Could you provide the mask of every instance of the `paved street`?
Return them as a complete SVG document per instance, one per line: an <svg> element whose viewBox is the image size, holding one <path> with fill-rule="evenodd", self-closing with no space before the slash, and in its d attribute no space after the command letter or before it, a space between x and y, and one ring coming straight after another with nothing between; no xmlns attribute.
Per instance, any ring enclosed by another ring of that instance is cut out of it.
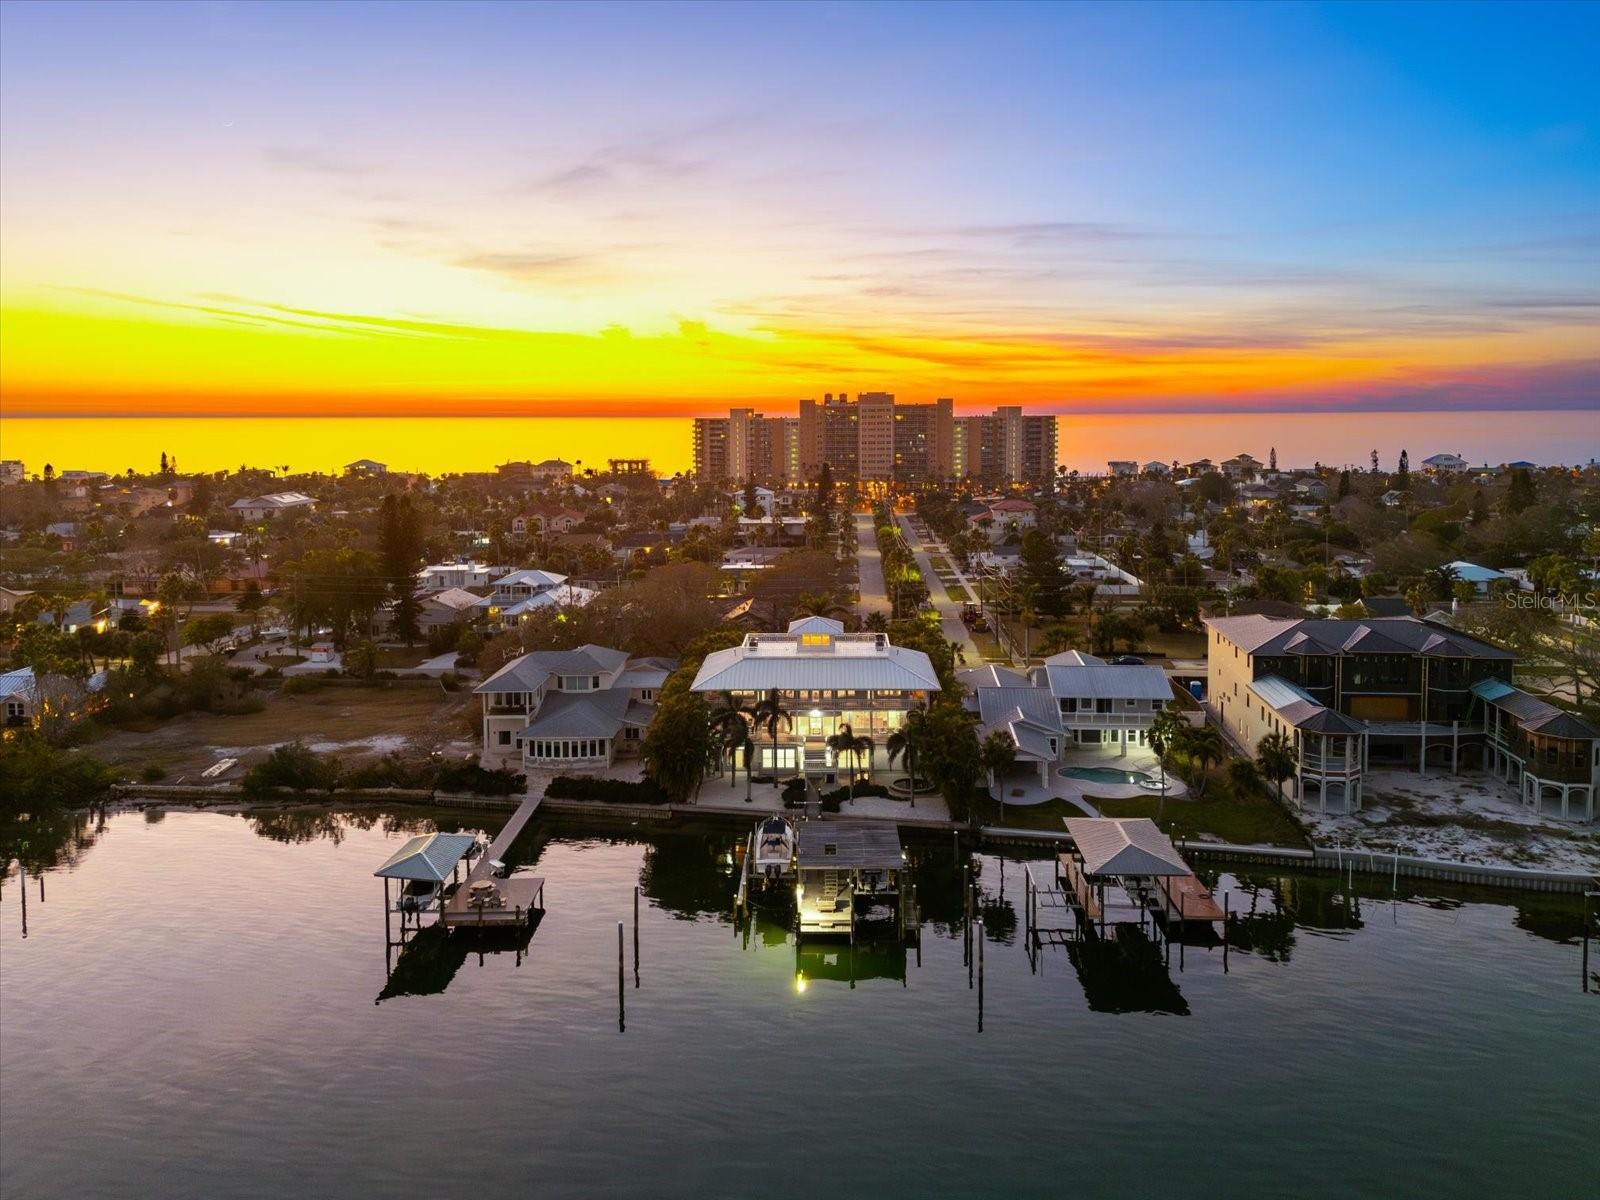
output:
<svg viewBox="0 0 1600 1200"><path fill-rule="evenodd" d="M979 665L985 660L961 618L963 600L952 596L947 592L934 570L929 546L918 536L909 517L902 515L897 518L901 530L929 589L930 599L939 615L941 626L946 637L960 646L965 665Z"/></svg>
<svg viewBox="0 0 1600 1200"><path fill-rule="evenodd" d="M859 513L854 514L858 544L858 583L860 595L859 607L863 618L875 612L890 616L891 608L882 567L881 555L877 547L872 513Z"/></svg>

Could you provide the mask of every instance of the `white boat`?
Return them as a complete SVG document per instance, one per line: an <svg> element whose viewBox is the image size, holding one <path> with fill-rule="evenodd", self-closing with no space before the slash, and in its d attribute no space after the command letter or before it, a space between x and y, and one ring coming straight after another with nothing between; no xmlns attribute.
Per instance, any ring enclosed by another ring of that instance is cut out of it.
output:
<svg viewBox="0 0 1600 1200"><path fill-rule="evenodd" d="M752 875L765 883L792 875L796 843L796 835L793 825L783 817L774 815L765 819L758 824L755 831Z"/></svg>

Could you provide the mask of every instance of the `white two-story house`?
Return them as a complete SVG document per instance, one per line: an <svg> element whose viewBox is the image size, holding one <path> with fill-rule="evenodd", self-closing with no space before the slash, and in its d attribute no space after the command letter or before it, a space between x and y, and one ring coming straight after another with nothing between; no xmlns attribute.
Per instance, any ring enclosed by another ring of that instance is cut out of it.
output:
<svg viewBox="0 0 1600 1200"><path fill-rule="evenodd" d="M513 766L519 769L609 765L620 754L634 753L653 714L656 694L676 665L673 660L656 658L629 659L624 651L588 644L572 650L534 652L508 662L474 690L482 702L483 765Z"/></svg>

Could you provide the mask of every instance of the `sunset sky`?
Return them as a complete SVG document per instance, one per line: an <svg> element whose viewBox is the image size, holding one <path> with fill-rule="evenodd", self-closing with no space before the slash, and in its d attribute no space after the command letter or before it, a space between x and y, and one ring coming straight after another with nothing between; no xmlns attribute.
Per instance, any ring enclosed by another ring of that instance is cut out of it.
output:
<svg viewBox="0 0 1600 1200"><path fill-rule="evenodd" d="M1600 6L853 6L91 5L7 3L0 11L0 398L5 414L678 414L848 390L1077 410L1600 408Z"/></svg>

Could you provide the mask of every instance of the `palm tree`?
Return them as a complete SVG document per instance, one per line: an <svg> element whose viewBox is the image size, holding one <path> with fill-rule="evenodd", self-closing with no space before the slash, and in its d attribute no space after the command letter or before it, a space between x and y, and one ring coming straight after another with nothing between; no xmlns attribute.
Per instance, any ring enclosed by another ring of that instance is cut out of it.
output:
<svg viewBox="0 0 1600 1200"><path fill-rule="evenodd" d="M749 710L753 730L766 733L771 738L773 748L774 786L777 786L777 762L778 732L781 725L792 729L792 717L784 707L778 689L773 688Z"/></svg>
<svg viewBox="0 0 1600 1200"><path fill-rule="evenodd" d="M837 762L848 756L854 761L855 751L855 738L849 723L841 723L834 734L827 737L825 745L834 753ZM855 773L852 768L850 783L851 796L854 796Z"/></svg>
<svg viewBox="0 0 1600 1200"><path fill-rule="evenodd" d="M1152 751L1156 754L1160 770L1161 792L1161 802L1158 808L1158 818L1163 811L1167 790L1165 774L1165 755L1176 746L1188 726L1176 710L1169 707L1163 707L1154 717L1147 735Z"/></svg>
<svg viewBox="0 0 1600 1200"><path fill-rule="evenodd" d="M864 758L867 765L867 773L869 781L872 777L873 767L873 755L875 748L875 741L868 735L858 735L853 738L853 751L857 757L858 772L861 759Z"/></svg>
<svg viewBox="0 0 1600 1200"><path fill-rule="evenodd" d="M1193 728L1183 737L1182 749L1192 761L1198 765L1200 771L1199 790L1203 794L1210 768L1227 758L1227 746L1217 727L1209 725Z"/></svg>
<svg viewBox="0 0 1600 1200"><path fill-rule="evenodd" d="M1279 730L1267 735L1258 742L1256 761L1262 775L1273 783L1282 799L1282 783L1296 772L1297 758L1291 738Z"/></svg>
<svg viewBox="0 0 1600 1200"><path fill-rule="evenodd" d="M720 733L720 745L730 764L733 776L736 780L738 754L743 752L747 778L747 791L746 802L750 803L753 799L752 793L753 757L754 743L750 735L749 726L741 715L740 719L725 726Z"/></svg>
<svg viewBox="0 0 1600 1200"><path fill-rule="evenodd" d="M997 780L1015 764L1017 744L1008 732L1001 730L994 730L986 736L980 745L980 761L988 776L990 790L999 801L1002 820L1004 810L1003 787Z"/></svg>
<svg viewBox="0 0 1600 1200"><path fill-rule="evenodd" d="M909 781L911 807L915 808L916 760L920 754L926 733L927 708L918 704L907 711L900 727L889 735L885 744L889 766L893 766L902 755L906 758Z"/></svg>
<svg viewBox="0 0 1600 1200"><path fill-rule="evenodd" d="M708 723L713 733L726 748L736 744L730 735L736 726L746 731L745 741L748 742L748 713L736 700L731 692L725 691L719 694L718 701L712 706ZM728 766L731 773L736 771L736 764L730 760Z"/></svg>

